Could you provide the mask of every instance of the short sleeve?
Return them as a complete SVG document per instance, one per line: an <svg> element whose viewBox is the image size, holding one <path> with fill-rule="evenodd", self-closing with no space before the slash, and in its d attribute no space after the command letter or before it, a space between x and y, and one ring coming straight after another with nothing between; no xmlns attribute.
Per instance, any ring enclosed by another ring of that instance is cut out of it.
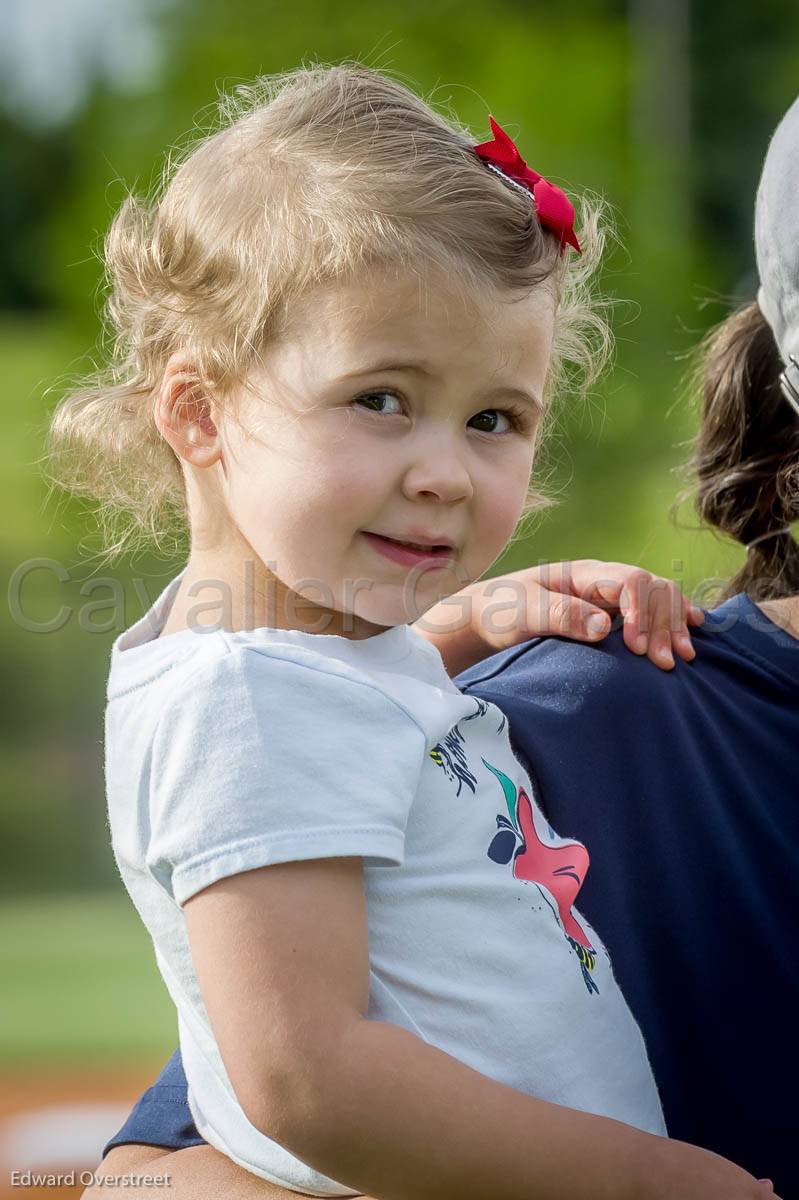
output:
<svg viewBox="0 0 799 1200"><path fill-rule="evenodd" d="M366 677L306 662L299 662L251 647L237 647L191 674L161 716L154 733L151 757L147 867L179 904L218 879L272 863L336 856L362 855L367 865L402 865L405 829L424 759L425 735L410 714Z"/></svg>

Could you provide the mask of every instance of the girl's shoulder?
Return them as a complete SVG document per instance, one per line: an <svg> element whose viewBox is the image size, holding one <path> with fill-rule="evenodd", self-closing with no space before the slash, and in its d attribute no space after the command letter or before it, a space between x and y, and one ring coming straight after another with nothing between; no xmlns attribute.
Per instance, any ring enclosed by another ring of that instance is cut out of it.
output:
<svg viewBox="0 0 799 1200"><path fill-rule="evenodd" d="M217 710L232 707L255 714L271 711L276 703L282 711L311 714L345 736L359 721L359 733L364 736L363 714L380 715L383 730L391 717L397 726L411 723L417 727L429 747L434 746L447 729L472 710L474 703L450 681L438 651L410 626L400 624L370 638L360 640L264 627L249 631L182 631L163 637L118 639L112 649L107 695L110 707L124 705L125 698L154 712L178 707L186 719L195 711L199 720Z"/></svg>
<svg viewBox="0 0 799 1200"><path fill-rule="evenodd" d="M404 831L434 736L435 702L424 694L435 691L402 657L354 658L346 652L326 653L295 638L214 634L174 656L171 666L125 690L112 691L106 713L106 771L111 829L119 860L155 877L179 904L216 879L273 862L332 855L363 855L367 864L402 863L404 851ZM454 689L454 698L471 709L475 702Z"/></svg>

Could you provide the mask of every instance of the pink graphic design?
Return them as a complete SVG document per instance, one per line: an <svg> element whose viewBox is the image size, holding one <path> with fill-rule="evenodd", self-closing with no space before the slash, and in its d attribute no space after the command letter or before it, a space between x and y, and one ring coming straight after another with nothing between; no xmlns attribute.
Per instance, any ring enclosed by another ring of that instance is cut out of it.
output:
<svg viewBox="0 0 799 1200"><path fill-rule="evenodd" d="M584 879L589 865L589 856L584 846L577 843L554 846L543 843L538 836L533 820L532 804L524 788L519 787L517 817L524 844L517 852L512 866L515 878L543 884L556 900L561 921L568 936L590 950L590 942L571 910Z"/></svg>
<svg viewBox="0 0 799 1200"><path fill-rule="evenodd" d="M589 864L589 853L581 843L575 841L558 844L549 844L541 839L535 826L532 801L523 787L517 787L509 777L482 758L483 763L497 778L503 787L510 820L501 814L497 816L497 830L487 854L494 861L503 865L512 860L514 877L537 885L546 899L550 896L557 907L557 917L580 963L582 974L589 992L598 992L598 988L591 975L595 965L596 953L587 934L573 913L572 908L586 875ZM556 835L550 830L553 840Z"/></svg>

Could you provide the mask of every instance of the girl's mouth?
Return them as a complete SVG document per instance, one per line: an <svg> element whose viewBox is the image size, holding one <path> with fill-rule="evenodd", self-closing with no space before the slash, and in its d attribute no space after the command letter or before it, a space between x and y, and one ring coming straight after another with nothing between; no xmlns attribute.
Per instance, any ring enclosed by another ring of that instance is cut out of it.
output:
<svg viewBox="0 0 799 1200"><path fill-rule="evenodd" d="M384 557L401 564L413 566L422 563L433 563L438 566L446 565L452 559L454 552L451 547L443 546L422 548L404 543L376 534L364 530L364 536L373 548Z"/></svg>

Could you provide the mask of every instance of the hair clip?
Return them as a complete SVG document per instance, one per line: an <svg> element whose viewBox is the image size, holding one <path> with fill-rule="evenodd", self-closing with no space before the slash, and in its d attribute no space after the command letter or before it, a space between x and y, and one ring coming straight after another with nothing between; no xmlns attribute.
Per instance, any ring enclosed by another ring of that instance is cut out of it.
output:
<svg viewBox="0 0 799 1200"><path fill-rule="evenodd" d="M799 416L799 363L792 353L789 357L789 363L781 373L779 379L782 394Z"/></svg>
<svg viewBox="0 0 799 1200"><path fill-rule="evenodd" d="M560 241L560 249L562 254L567 244L582 253L574 231L574 209L564 192L529 167L510 138L491 115L489 121L494 136L492 140L472 147L476 154L496 173L500 173L512 184L532 194L537 215L542 225L558 234Z"/></svg>

